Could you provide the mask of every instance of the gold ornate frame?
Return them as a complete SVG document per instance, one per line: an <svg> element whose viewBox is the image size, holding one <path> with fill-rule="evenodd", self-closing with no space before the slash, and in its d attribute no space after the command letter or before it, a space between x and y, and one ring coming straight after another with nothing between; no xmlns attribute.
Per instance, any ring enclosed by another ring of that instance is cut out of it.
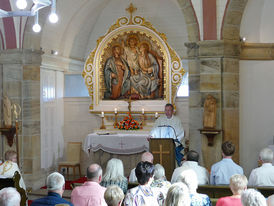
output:
<svg viewBox="0 0 274 206"><path fill-rule="evenodd" d="M164 93L163 100L152 100L148 101L144 100L142 104L143 105L149 104L145 111L160 111L163 109L155 109L154 105L160 106L162 108L166 103L170 103L174 104L178 86L180 85L183 76L185 72L181 64L181 60L177 53L171 48L167 42L166 35L157 31L150 22L146 21L143 17L135 16L133 19L131 14L130 18L124 17L119 18L109 29L106 34L98 39L96 48L91 52L86 61L82 75L89 92L91 98L90 111L107 111L109 110L107 105L112 105L113 109L113 103L117 105L117 102L122 100L102 100L102 94L103 92L100 83L104 82L102 63L105 50L109 45L111 41L121 35L132 33L137 33L144 34L160 48L160 51L163 56L163 60ZM135 110L133 106L133 111Z"/></svg>

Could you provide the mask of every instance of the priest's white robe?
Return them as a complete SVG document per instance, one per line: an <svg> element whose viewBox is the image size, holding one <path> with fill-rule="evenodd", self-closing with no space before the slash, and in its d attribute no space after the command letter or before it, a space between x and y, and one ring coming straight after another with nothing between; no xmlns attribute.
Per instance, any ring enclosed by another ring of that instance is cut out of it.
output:
<svg viewBox="0 0 274 206"><path fill-rule="evenodd" d="M0 164L0 175L5 177L7 178L11 178L13 177L15 172L18 171L21 176L21 174L19 168L17 164L13 162L8 160L8 161L3 162L5 163ZM20 187L26 190L26 187L22 177L22 175L19 182Z"/></svg>
<svg viewBox="0 0 274 206"><path fill-rule="evenodd" d="M177 117L173 115L172 116L171 118L167 118L167 117L165 114L157 119L153 128L151 131L150 135L154 138L171 138L176 139L184 145L184 142L182 141L184 137L184 131L181 120Z"/></svg>

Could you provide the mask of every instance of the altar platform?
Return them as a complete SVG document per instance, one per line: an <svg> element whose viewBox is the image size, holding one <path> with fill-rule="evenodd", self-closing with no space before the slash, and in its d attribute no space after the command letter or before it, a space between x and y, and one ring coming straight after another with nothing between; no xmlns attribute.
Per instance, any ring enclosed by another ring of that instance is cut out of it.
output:
<svg viewBox="0 0 274 206"><path fill-rule="evenodd" d="M125 176L129 176L131 169L135 168L137 164L141 159L141 154L145 151L149 151L149 143L147 139L150 133L150 129L134 130L125 130L112 129L108 130L96 130L92 133L87 135L82 144L82 148L88 158L86 162L93 163L97 163L102 166L103 170L105 169L108 160L112 158L117 158L122 160L124 165Z"/></svg>

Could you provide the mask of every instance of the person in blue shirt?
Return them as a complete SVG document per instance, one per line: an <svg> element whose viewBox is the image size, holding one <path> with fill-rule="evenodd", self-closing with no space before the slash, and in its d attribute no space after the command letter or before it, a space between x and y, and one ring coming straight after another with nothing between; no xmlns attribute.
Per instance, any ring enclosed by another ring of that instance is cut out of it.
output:
<svg viewBox="0 0 274 206"><path fill-rule="evenodd" d="M47 178L47 184L48 194L47 196L33 201L31 205L32 206L54 206L57 204L67 204L71 206L73 206L73 204L66 200L62 198L62 195L64 191L64 187L65 181L64 176L57 172L52 172Z"/></svg>
<svg viewBox="0 0 274 206"><path fill-rule="evenodd" d="M222 153L223 159L213 165L212 165L211 169L210 180L210 184L215 185L229 185L230 181L230 177L236 174L244 175L243 170L243 169L232 160L232 157L235 151L235 147L233 143L229 141L227 141L222 144Z"/></svg>

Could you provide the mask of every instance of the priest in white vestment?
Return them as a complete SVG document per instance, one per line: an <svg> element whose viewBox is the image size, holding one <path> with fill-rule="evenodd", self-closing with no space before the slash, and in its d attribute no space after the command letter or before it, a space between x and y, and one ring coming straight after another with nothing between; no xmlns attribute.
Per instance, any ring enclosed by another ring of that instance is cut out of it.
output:
<svg viewBox="0 0 274 206"><path fill-rule="evenodd" d="M166 104L165 107L165 115L160 117L157 119L153 128L151 131L150 136L152 138L170 138L174 139L176 146L176 157L177 163L180 167L181 161L183 157L182 151L184 147L185 143L184 138L184 131L181 120L177 117L173 115L174 111L174 108L172 104Z"/></svg>
<svg viewBox="0 0 274 206"><path fill-rule="evenodd" d="M0 178L11 178L13 177L15 172L18 171L21 177L19 182L19 186L25 190L26 190L26 187L20 172L19 168L17 164L17 153L14 151L7 151L5 154L5 159L6 161L0 164Z"/></svg>

